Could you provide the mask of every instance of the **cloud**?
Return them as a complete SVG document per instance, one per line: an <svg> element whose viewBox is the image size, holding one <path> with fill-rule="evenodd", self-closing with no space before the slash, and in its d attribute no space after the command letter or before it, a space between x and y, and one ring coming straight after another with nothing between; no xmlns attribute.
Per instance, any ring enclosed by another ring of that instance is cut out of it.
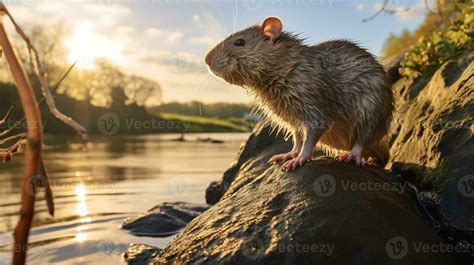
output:
<svg viewBox="0 0 474 265"><path fill-rule="evenodd" d="M418 19L422 18L426 13L427 9L426 5L424 1L420 1L412 2L416 4L410 5L410 1L406 2L400 1L388 1L387 4L386 9L395 11L393 14L399 21L404 22L409 22ZM374 3L372 6L372 12L377 12L383 7L383 3ZM367 5L363 3L356 3L355 6L357 10L361 11L366 9Z"/></svg>
<svg viewBox="0 0 474 265"><path fill-rule="evenodd" d="M176 72L202 71L206 71L206 67L203 62L201 57L200 57L195 54L184 52L172 52L165 50L156 50L154 51L148 51L136 56L136 60L149 66L154 66L160 68L167 68Z"/></svg>
<svg viewBox="0 0 474 265"><path fill-rule="evenodd" d="M364 3L354 3L356 10L361 11L365 9L367 5Z"/></svg>
<svg viewBox="0 0 474 265"><path fill-rule="evenodd" d="M179 40L183 37L183 33L179 31L172 31L159 29L155 27L150 27L152 28L147 28L144 33L147 37L154 38L166 39L169 43L174 43Z"/></svg>
<svg viewBox="0 0 474 265"><path fill-rule="evenodd" d="M92 23L93 32L102 38L119 42L123 49L121 59L114 63L118 68L127 73L143 76L156 81L162 86L164 101L176 100L180 101L199 100L210 102L225 101L233 101L248 102L249 98L242 89L224 83L209 74L205 65L202 60L208 49L225 37L224 25L218 17L209 10L164 6L151 10L151 8L145 9L138 6L117 4L111 5L101 5L94 1L59 1L41 0L42 4L26 6L22 5L7 5L14 16L21 25L52 25L63 24L73 32L76 27L84 23Z"/></svg>
<svg viewBox="0 0 474 265"><path fill-rule="evenodd" d="M401 22L408 22L416 20L421 18L425 15L427 10L426 5L424 1L413 1L415 2L407 1L388 1L385 8L388 10L394 10L393 16L394 16ZM356 2L353 2L353 5L357 11L364 12L368 11L374 13L379 11L383 6L382 1L370 4L370 2L357 2L362 0L355 0ZM434 1L427 1L427 3L433 5L432 2Z"/></svg>
<svg viewBox="0 0 474 265"><path fill-rule="evenodd" d="M383 4L381 3L374 3L372 6L372 11L375 12L379 11L383 6Z"/></svg>
<svg viewBox="0 0 474 265"><path fill-rule="evenodd" d="M405 8L407 7L399 7L395 10L399 10L394 14L401 22L407 22L419 19L425 16L427 10L425 4L420 2L420 3L407 9Z"/></svg>
<svg viewBox="0 0 474 265"><path fill-rule="evenodd" d="M200 37L192 37L188 39L189 43L194 44L201 45L205 45L210 47L215 44L218 43L219 39L210 37L208 36L202 36Z"/></svg>

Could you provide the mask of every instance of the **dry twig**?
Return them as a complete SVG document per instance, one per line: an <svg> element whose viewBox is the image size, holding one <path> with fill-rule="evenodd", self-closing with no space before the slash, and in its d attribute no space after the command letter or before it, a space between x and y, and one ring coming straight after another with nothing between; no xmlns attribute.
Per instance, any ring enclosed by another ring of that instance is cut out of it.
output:
<svg viewBox="0 0 474 265"><path fill-rule="evenodd" d="M0 145L2 145L18 138L23 139L26 137L26 133L20 133L3 139L0 139Z"/></svg>
<svg viewBox="0 0 474 265"><path fill-rule="evenodd" d="M0 126L4 125L6 122L6 121L11 113L12 109L13 111L13 106L11 106L7 112L2 120L0 120Z"/></svg>
<svg viewBox="0 0 474 265"><path fill-rule="evenodd" d="M29 39L13 18L6 8L3 3L0 3L0 11L4 12L9 17L17 32L23 40L27 46L30 54L30 58L33 62L34 68L40 82L43 95L45 99L50 111L54 116L62 121L66 124L73 128L76 132L84 138L88 136L85 128L70 117L64 114L58 110L53 99L53 96L51 92L46 73L42 64L39 57L39 54Z"/></svg>
<svg viewBox="0 0 474 265"><path fill-rule="evenodd" d="M19 151L24 144L25 144L25 140L23 139L21 139L9 147L4 149L0 149L0 158L5 162L10 161L13 154Z"/></svg>

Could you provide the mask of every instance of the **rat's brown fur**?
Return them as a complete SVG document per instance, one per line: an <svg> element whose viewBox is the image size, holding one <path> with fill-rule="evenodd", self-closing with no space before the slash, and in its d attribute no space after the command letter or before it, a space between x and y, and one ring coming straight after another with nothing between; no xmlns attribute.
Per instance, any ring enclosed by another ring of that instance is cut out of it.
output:
<svg viewBox="0 0 474 265"><path fill-rule="evenodd" d="M364 147L362 155L366 159L371 157L377 165L383 166L388 162L389 152L386 137L394 108L394 101L390 80L380 63L366 50L347 40L333 40L310 46L303 44L303 40L288 32L282 32L273 44L269 44L262 34L262 26L256 25L233 34L212 49L207 56L213 57L210 66L211 71L228 82L245 87L255 94L257 101L257 107L263 111L268 121L292 134L294 139L307 137L308 134L314 134L315 140L333 148L350 151L357 141ZM239 38L246 40L244 46L234 46L234 41Z"/></svg>

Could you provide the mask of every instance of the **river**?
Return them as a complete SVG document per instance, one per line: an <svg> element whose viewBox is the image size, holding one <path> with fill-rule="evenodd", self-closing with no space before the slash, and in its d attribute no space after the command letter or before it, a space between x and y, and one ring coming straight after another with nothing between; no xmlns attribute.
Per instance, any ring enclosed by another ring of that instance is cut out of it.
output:
<svg viewBox="0 0 474 265"><path fill-rule="evenodd" d="M247 133L207 133L186 135L187 142L171 141L179 136L170 134L135 136L91 137L86 141L68 137L45 137L44 158L54 195L56 210L54 218L48 215L42 192L37 195L36 214L30 237L29 264L116 264L120 262L122 254L130 243L144 243L164 248L174 237L160 238L137 237L119 228L125 218L142 212L162 202L180 201L198 203L205 203L205 189L211 181L220 179L222 174L231 163ZM12 232L18 219L20 193L23 171L23 154L16 154L11 162L0 165L0 264L11 264ZM199 142L195 139L208 137L224 141L220 143Z"/></svg>

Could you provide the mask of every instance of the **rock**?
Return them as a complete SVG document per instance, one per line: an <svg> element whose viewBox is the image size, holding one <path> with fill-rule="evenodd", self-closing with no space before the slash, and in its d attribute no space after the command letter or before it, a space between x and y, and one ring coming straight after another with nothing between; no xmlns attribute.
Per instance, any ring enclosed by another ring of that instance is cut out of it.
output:
<svg viewBox="0 0 474 265"><path fill-rule="evenodd" d="M150 236L163 237L179 233L180 230L185 227L187 223L210 207L206 205L194 204L181 202L167 203L165 202L137 216L127 218L122 225L123 229L129 230L132 234L140 236Z"/></svg>
<svg viewBox="0 0 474 265"><path fill-rule="evenodd" d="M161 249L151 246L144 244L130 244L127 250L128 251L124 253L123 257L125 262L130 265L136 265L147 264L151 263L154 258L160 253Z"/></svg>
<svg viewBox="0 0 474 265"><path fill-rule="evenodd" d="M275 135L270 133L270 128L261 122L257 124L252 133L247 140L242 143L235 159L231 165L230 168L225 171L222 180L218 182L212 182L206 190L206 202L209 204L216 204L227 190L237 174L238 171L249 158L261 152L267 148L267 152L271 152L275 153L279 152L288 151L291 149L291 143L284 141L282 134Z"/></svg>
<svg viewBox="0 0 474 265"><path fill-rule="evenodd" d="M215 205L189 223L180 235L151 261L155 264L199 264L203 263L210 264L456 264L452 257L445 253L423 253L417 247L419 243L429 246L446 244L419 215L416 202L405 185L387 171L369 166L361 168L325 157L320 157L291 173L282 172L279 165L270 165L266 162L275 151L289 147L281 138L274 139L266 133L268 129L259 125L246 143L252 145L243 147L239 155L246 154L246 159L239 157L233 170L235 175L228 173L222 181L226 186L225 193ZM264 143L258 143L257 138L263 139Z"/></svg>
<svg viewBox="0 0 474 265"><path fill-rule="evenodd" d="M391 156L392 169L414 184L420 191L423 202L433 210L432 215L440 221L440 229L452 229L462 231L474 241L474 228L474 141L473 137L474 127L473 123L474 117L474 66L472 53L466 53L458 59L446 62L432 75L424 76L415 82L403 78L394 84L394 89L398 94L398 118L392 138Z"/></svg>

